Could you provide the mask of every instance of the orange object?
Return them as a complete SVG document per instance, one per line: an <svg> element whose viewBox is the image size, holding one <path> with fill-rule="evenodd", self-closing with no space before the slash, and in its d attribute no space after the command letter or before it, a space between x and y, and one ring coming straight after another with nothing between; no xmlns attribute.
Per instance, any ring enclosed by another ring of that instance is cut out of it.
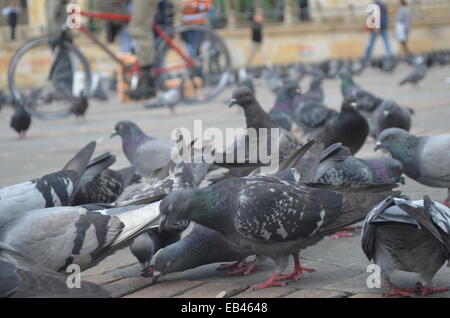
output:
<svg viewBox="0 0 450 318"><path fill-rule="evenodd" d="M117 88L119 99L122 102L128 102L132 101L125 93L129 88L130 90L130 85L126 83L125 79L123 77L123 67L119 65L118 67L117 74ZM118 58L126 64L129 65L133 65L137 62L137 58L135 55L128 53L122 53L118 55Z"/></svg>
<svg viewBox="0 0 450 318"><path fill-rule="evenodd" d="M213 0L183 0L182 6L183 6L182 12L183 14L183 24L197 25L206 24L207 20L207 13L213 5Z"/></svg>

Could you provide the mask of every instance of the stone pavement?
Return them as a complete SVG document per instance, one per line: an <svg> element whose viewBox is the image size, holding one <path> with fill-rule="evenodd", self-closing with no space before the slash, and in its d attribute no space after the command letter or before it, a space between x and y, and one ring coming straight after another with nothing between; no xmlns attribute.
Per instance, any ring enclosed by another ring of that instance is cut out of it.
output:
<svg viewBox="0 0 450 318"><path fill-rule="evenodd" d="M151 286L151 280L139 276L140 268L127 248L117 252L83 274L84 279L104 285L116 297L301 297L381 297L384 289L368 289L365 284L369 274L365 271L368 263L360 247L360 232L356 231L354 237L337 239L328 238L302 252L301 257L304 266L314 268L316 272L306 273L300 281L288 283L286 287L270 288L255 292L245 292L246 287L266 280L274 269L274 264L268 260L261 271L248 276L225 277L223 272L216 272L217 264L207 265L180 273L174 273L160 279L158 283ZM245 125L242 113L238 108L228 109L225 103L231 95L231 90L227 90L223 95L207 105L186 106L182 105L177 108L177 116L173 116L165 109L148 111L142 108L141 104L121 104L114 99L106 103L92 102L85 123L76 123L74 118L51 121L34 120L26 140L19 140L9 126L9 119L13 110L3 109L0 113L0 187L28 180L60 169L77 150L92 140L97 140L96 154L109 151L117 155L117 162L113 168L127 167L127 160L122 154L120 140L109 138L115 123L124 119L133 120L149 134L159 138L168 139L172 130L179 126L193 130L193 120L202 119L204 128L217 127L223 130L228 127L241 127ZM355 79L362 86L386 98L391 98L415 110L412 132L419 135L450 133L450 85L445 83L445 79L450 76L450 67L432 69L419 88L398 87L397 83L410 69L402 64L393 74L385 74L371 69ZM419 199L426 193L436 200L443 201L447 190L427 188L407 178L407 183L399 189L412 198ZM324 84L327 105L336 109L340 107L341 97L338 80L326 80ZM269 109L275 100L262 81L257 81L257 96L264 108ZM434 280L437 286L450 286L450 269L443 267ZM382 154L373 152L374 141L369 138L358 156L364 158L373 158ZM408 274L400 276L400 283L415 284L416 278ZM450 292L430 296L435 297L450 297ZM302 88L307 89L309 77L302 82Z"/></svg>

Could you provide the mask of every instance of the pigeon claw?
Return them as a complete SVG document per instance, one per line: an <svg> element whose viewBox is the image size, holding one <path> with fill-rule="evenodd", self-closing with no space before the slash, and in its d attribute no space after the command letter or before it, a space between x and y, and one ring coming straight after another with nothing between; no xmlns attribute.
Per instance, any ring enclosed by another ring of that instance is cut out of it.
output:
<svg viewBox="0 0 450 318"><path fill-rule="evenodd" d="M227 274L227 276L234 276L243 273L244 275L248 275L255 271L259 270L262 268L253 262L242 262L237 265L237 267L233 271Z"/></svg>
<svg viewBox="0 0 450 318"><path fill-rule="evenodd" d="M276 272L266 281L262 283L255 285L249 288L248 291L254 291L262 289L269 287L283 287L287 285L285 284L287 283L278 281L278 277L279 278L281 274L280 272Z"/></svg>
<svg viewBox="0 0 450 318"><path fill-rule="evenodd" d="M141 276L144 277L148 278L153 277L155 270L154 266L150 266L147 268L142 270Z"/></svg>
<svg viewBox="0 0 450 318"><path fill-rule="evenodd" d="M240 261L236 261L236 262L226 264L222 264L215 270L219 271L234 270L232 269L240 268L244 266L248 265L253 262Z"/></svg>
<svg viewBox="0 0 450 318"><path fill-rule="evenodd" d="M396 296L411 297L415 297L416 295L415 290L416 292L417 288L400 288L396 286L392 285L390 286L389 287L389 292L384 294L383 296L386 297Z"/></svg>
<svg viewBox="0 0 450 318"><path fill-rule="evenodd" d="M417 283L416 286L416 290L423 296L429 295L429 294L442 292L449 291L450 289L449 287L439 288L430 288L426 287L422 284L421 283Z"/></svg>

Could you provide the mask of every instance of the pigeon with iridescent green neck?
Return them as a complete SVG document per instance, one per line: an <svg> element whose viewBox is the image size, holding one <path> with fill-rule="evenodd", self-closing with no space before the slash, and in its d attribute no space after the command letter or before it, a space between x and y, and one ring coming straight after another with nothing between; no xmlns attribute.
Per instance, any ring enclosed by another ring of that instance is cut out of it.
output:
<svg viewBox="0 0 450 318"><path fill-rule="evenodd" d="M381 133L378 138L375 150L381 149L385 149L389 151L392 157L402 162L406 175L420 183L432 187L447 188L449 193L443 204L449 206L450 192L450 134L446 134L430 136L417 137L402 129L398 128L389 128Z"/></svg>

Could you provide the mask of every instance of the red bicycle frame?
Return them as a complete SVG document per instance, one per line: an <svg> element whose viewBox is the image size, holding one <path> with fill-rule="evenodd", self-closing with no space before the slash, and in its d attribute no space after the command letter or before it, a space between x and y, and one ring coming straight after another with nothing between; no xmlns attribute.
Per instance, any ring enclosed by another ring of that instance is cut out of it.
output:
<svg viewBox="0 0 450 318"><path fill-rule="evenodd" d="M155 23L153 26L153 29L157 35L163 38L168 44L171 48L175 50L186 63L164 68L155 69L155 73L159 74L162 73L168 72L173 70L186 68L194 66L196 64L195 60L188 56L173 40L160 26ZM131 16L119 14L102 12L98 12L84 11L82 10L79 12L72 11L73 14L79 14L83 16L95 19L108 20L119 21L123 21L127 22L131 21ZM127 66L108 48L101 42L84 26L80 26L79 31L87 36L97 44L111 57L118 63L126 68ZM138 70L139 64L139 60L133 67L132 71L135 72Z"/></svg>

